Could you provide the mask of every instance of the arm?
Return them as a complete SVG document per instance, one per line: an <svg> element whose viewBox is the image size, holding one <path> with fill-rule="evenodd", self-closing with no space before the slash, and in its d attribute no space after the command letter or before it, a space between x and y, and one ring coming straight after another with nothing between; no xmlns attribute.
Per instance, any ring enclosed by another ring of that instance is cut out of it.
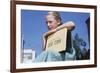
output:
<svg viewBox="0 0 100 73"><path fill-rule="evenodd" d="M70 21L68 22L67 22L62 25L58 27L57 27L56 31L57 31L63 28L67 28L68 30L72 30L76 27L75 26L74 22Z"/></svg>
<svg viewBox="0 0 100 73"><path fill-rule="evenodd" d="M46 44L46 38L43 34L43 50L45 50Z"/></svg>
<svg viewBox="0 0 100 73"><path fill-rule="evenodd" d="M44 37L45 37L57 31L58 30L54 29L49 31L45 33L44 32Z"/></svg>
<svg viewBox="0 0 100 73"><path fill-rule="evenodd" d="M67 22L60 26L55 29L49 31L44 34L44 38L45 37L59 30L63 28L67 28L69 30L73 30L75 28L75 24L71 21Z"/></svg>

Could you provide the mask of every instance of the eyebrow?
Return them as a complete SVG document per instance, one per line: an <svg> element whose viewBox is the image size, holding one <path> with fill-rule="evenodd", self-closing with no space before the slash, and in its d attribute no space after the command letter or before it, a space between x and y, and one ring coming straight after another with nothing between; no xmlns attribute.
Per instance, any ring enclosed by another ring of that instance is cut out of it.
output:
<svg viewBox="0 0 100 73"><path fill-rule="evenodd" d="M53 21L46 21L47 24L48 22L51 23Z"/></svg>

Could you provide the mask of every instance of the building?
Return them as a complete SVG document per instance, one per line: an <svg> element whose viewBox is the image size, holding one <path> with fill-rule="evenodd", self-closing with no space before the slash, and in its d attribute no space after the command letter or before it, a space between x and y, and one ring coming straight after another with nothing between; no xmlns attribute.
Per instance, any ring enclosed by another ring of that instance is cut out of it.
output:
<svg viewBox="0 0 100 73"><path fill-rule="evenodd" d="M24 49L22 53L22 63L32 63L34 61L35 57L35 50L33 49Z"/></svg>

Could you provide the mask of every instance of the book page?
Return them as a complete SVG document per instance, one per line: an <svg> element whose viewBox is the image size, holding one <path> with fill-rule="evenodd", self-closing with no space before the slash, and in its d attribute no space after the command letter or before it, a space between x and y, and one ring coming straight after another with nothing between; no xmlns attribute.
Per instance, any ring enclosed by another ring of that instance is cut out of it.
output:
<svg viewBox="0 0 100 73"><path fill-rule="evenodd" d="M66 50L66 46L67 34L67 28L64 28L48 36L47 40L46 49L46 50L50 49L48 50L53 50L58 52Z"/></svg>

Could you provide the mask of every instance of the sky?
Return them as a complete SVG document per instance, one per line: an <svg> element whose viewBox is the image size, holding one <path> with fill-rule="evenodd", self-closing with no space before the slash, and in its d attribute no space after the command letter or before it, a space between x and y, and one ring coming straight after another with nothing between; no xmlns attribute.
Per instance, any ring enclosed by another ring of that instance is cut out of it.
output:
<svg viewBox="0 0 100 73"><path fill-rule="evenodd" d="M43 45L42 47L43 44L42 35L46 32L48 31L45 19L45 15L46 15L48 11L31 10L26 10L22 9L21 12L21 34L25 42L24 45L24 49L34 49L36 53L36 56L40 54L41 53L43 48L42 49ZM89 13L71 12L63 12L61 11L59 12L63 23L67 22L68 21L72 21L74 22L76 27L72 32L72 38L73 36L73 39L76 34L77 32L79 36L79 37L83 39L86 43L86 45L87 43L86 48L89 49L88 34L87 28L86 21L90 16L90 15Z"/></svg>

